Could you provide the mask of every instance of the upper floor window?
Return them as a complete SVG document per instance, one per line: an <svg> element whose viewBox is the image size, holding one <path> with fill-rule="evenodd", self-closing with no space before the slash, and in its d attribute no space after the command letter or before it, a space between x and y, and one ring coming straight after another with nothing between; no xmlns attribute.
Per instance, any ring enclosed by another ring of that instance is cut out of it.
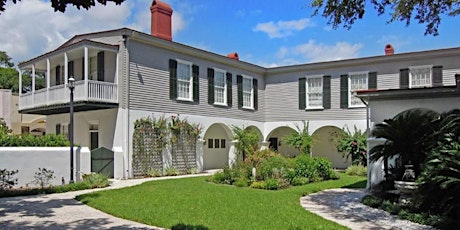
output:
<svg viewBox="0 0 460 230"><path fill-rule="evenodd" d="M223 105L227 105L227 90L226 75L226 71L218 69L214 69L214 104Z"/></svg>
<svg viewBox="0 0 460 230"><path fill-rule="evenodd" d="M252 77L244 75L238 75L237 77L238 91L238 104L239 108L246 109L257 110L258 108L258 80Z"/></svg>
<svg viewBox="0 0 460 230"><path fill-rule="evenodd" d="M323 108L323 77L321 76L312 76L306 78L306 108L309 109Z"/></svg>
<svg viewBox="0 0 460 230"><path fill-rule="evenodd" d="M432 85L432 66L416 66L408 68L410 69L409 78L409 88L427 87L431 87Z"/></svg>
<svg viewBox="0 0 460 230"><path fill-rule="evenodd" d="M178 60L177 67L177 95L178 95L177 99L182 100L187 100L192 101L193 89L192 67L192 63L184 61Z"/></svg>
<svg viewBox="0 0 460 230"><path fill-rule="evenodd" d="M169 63L170 79L170 99L175 100L199 102L199 67L187 61L170 59Z"/></svg>
<svg viewBox="0 0 460 230"><path fill-rule="evenodd" d="M354 73L349 73L349 107L360 107L364 106L363 102L358 98L354 95L356 91L361 90L367 90L368 88L368 72L356 72Z"/></svg>

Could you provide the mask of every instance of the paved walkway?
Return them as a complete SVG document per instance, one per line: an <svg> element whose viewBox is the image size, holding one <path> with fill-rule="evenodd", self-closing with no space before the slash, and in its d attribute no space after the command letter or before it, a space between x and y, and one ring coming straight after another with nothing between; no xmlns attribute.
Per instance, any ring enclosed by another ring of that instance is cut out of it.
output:
<svg viewBox="0 0 460 230"><path fill-rule="evenodd" d="M0 229L97 229L163 229L115 217L85 205L73 198L78 195L100 190L113 189L137 185L147 181L208 175L212 172L208 174L201 174L172 177L152 178L128 180L114 181L111 186L107 188L46 195L6 198L0 198ZM420 225L405 221L400 220L382 211L370 208L361 204L360 201L365 194L363 190L349 189L331 189L300 198L301 205L306 209L323 217L353 229L432 229L429 227Z"/></svg>

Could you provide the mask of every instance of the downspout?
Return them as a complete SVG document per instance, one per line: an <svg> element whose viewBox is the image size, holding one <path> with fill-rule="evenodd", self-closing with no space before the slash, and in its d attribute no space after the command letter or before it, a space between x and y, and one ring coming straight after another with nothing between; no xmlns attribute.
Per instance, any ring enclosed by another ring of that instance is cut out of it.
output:
<svg viewBox="0 0 460 230"><path fill-rule="evenodd" d="M370 137L370 110L368 100L369 102L369 98L367 98L367 101L365 100L361 97L358 98L362 101L361 102L366 106L366 127L367 139L371 138ZM367 185L366 187L368 191L370 191L372 186L371 181L372 171L370 169L370 151L367 150L366 152L367 162L367 169L368 167L367 174ZM367 143L367 140L366 141Z"/></svg>

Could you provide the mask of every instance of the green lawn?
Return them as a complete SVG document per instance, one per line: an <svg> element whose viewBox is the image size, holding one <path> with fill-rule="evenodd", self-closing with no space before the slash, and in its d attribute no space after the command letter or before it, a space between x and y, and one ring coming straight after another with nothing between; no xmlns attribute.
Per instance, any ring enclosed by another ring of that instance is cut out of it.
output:
<svg viewBox="0 0 460 230"><path fill-rule="evenodd" d="M88 205L115 216L155 226L170 228L177 227L181 224L200 229L347 229L342 226L324 219L303 209L300 205L299 198L303 195L330 188L347 187L360 187L365 186L365 178L341 174L341 179L337 180L321 182L275 191L242 188L206 182L204 177L165 180L148 182L138 186L115 190L108 190L79 196L77 199Z"/></svg>

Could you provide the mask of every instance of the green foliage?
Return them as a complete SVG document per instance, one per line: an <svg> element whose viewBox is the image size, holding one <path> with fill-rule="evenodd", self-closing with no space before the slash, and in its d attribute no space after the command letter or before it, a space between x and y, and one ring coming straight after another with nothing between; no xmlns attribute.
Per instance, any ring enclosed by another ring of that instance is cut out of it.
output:
<svg viewBox="0 0 460 230"><path fill-rule="evenodd" d="M34 181L33 179L32 183L41 187L41 188L45 188L48 185L50 185L50 182L55 178L53 170L51 170L44 168L38 168L38 172L35 172L34 177Z"/></svg>
<svg viewBox="0 0 460 230"><path fill-rule="evenodd" d="M333 0L314 0L309 5L315 9L313 15L317 15L321 11L321 15L328 19L328 23L335 29L341 24L345 28L350 29L357 19L362 19L365 13L366 9L371 9L365 5L370 3L377 11L379 16L381 14L392 15L388 22L401 21L405 22L407 27L414 18L420 24L426 24L425 35L438 35L438 27L441 22L441 15L456 16L460 13L458 1L444 0L435 1L413 0L409 1L397 0L392 1L382 0L367 1L363 0L337 1Z"/></svg>
<svg viewBox="0 0 460 230"><path fill-rule="evenodd" d="M313 158L310 157L306 155L300 155L295 158L295 166L294 168L296 177L305 177L311 179L319 177L318 171L315 167L313 162Z"/></svg>
<svg viewBox="0 0 460 230"><path fill-rule="evenodd" d="M264 189L266 188L266 184L265 181L255 181L251 183L250 188L259 189Z"/></svg>
<svg viewBox="0 0 460 230"><path fill-rule="evenodd" d="M252 129L246 128L241 128L233 125L232 129L233 135L233 139L238 141L235 145L237 157L237 162L242 161L246 159L246 157L250 158L258 149L259 151L259 137L256 131Z"/></svg>
<svg viewBox="0 0 460 230"><path fill-rule="evenodd" d="M313 157L313 161L314 167L318 173L319 177L323 179L324 180L334 179L338 179L338 175L335 172L332 167L332 162L326 158L324 157Z"/></svg>
<svg viewBox="0 0 460 230"><path fill-rule="evenodd" d="M361 164L365 166L367 165L367 158L366 154L367 150L367 137L365 133L364 133L355 126L354 127L354 133L351 132L348 127L342 128L342 132L336 133L338 132L331 133L332 138L335 143L338 152L342 153L343 157L348 160L351 156L352 165L357 165Z"/></svg>
<svg viewBox="0 0 460 230"><path fill-rule="evenodd" d="M202 129L200 125L196 123L191 123L189 122L185 119L181 120L179 115L175 116L171 116L171 119L168 125L169 130L172 135L170 139L171 143L174 143L179 139L181 135L186 136L185 140L183 140L189 143L187 144L194 143L195 143L202 131Z"/></svg>
<svg viewBox="0 0 460 230"><path fill-rule="evenodd" d="M15 63L11 62L11 57L4 51L0 51L0 67L13 67Z"/></svg>
<svg viewBox="0 0 460 230"><path fill-rule="evenodd" d="M179 171L175 168L173 167L169 167L165 169L165 175L168 176L175 176L179 175Z"/></svg>
<svg viewBox="0 0 460 230"><path fill-rule="evenodd" d="M29 146L52 147L59 147L70 146L70 143L66 136L62 135L48 134L41 136L35 136L31 134L25 134L23 135L0 135L0 147L24 147Z"/></svg>
<svg viewBox="0 0 460 230"><path fill-rule="evenodd" d="M151 169L148 174L149 174L150 177L158 177L162 176L162 172L160 170L156 169Z"/></svg>
<svg viewBox="0 0 460 230"><path fill-rule="evenodd" d="M11 133L12 132L11 128L10 130L3 118L0 118L0 136L7 135Z"/></svg>
<svg viewBox="0 0 460 230"><path fill-rule="evenodd" d="M249 182L249 180L245 177L240 177L236 178L236 179L233 184L237 187L247 187Z"/></svg>
<svg viewBox="0 0 460 230"><path fill-rule="evenodd" d="M83 176L83 183L85 183L88 187L89 188L103 188L109 186L110 184L109 180L107 175L96 173L91 173Z"/></svg>
<svg viewBox="0 0 460 230"><path fill-rule="evenodd" d="M265 180L270 179L285 178L285 172L287 169L292 167L286 158L280 155L276 155L276 156L269 157L263 160L260 164L258 168L256 168L256 176L258 180Z"/></svg>
<svg viewBox="0 0 460 230"><path fill-rule="evenodd" d="M409 164L413 164L416 176L420 175L421 165L424 163L433 141L431 136L436 130L439 122L441 118L440 114L430 110L424 109L410 109L397 114L393 119L385 119L383 123L376 124L375 128L372 133L373 137L386 139L386 143L375 146L370 150L370 160L374 162L382 158L385 160L395 157L397 163L396 168L400 169L395 176L397 178L402 178L403 170L403 166Z"/></svg>
<svg viewBox="0 0 460 230"><path fill-rule="evenodd" d="M309 178L303 177L294 177L292 180L291 184L294 186L298 186L308 184L310 182Z"/></svg>
<svg viewBox="0 0 460 230"><path fill-rule="evenodd" d="M354 176L366 176L367 174L367 167L365 167L361 165L352 165L348 167L345 172L347 175Z"/></svg>
<svg viewBox="0 0 460 230"><path fill-rule="evenodd" d="M309 123L305 121L301 121L303 122L303 126L301 129L297 124L296 126L297 132L292 132L285 136L284 137L282 141L287 144L299 150L301 154L303 154L310 155L311 151L311 147L314 141L313 137L309 133Z"/></svg>
<svg viewBox="0 0 460 230"><path fill-rule="evenodd" d="M270 190L277 190L279 187L278 180L274 179L267 179L265 182L265 189Z"/></svg>
<svg viewBox="0 0 460 230"><path fill-rule="evenodd" d="M0 191L10 189L17 184L18 180L17 178L13 178L15 177L13 176L19 172L18 170L14 170L0 169Z"/></svg>

